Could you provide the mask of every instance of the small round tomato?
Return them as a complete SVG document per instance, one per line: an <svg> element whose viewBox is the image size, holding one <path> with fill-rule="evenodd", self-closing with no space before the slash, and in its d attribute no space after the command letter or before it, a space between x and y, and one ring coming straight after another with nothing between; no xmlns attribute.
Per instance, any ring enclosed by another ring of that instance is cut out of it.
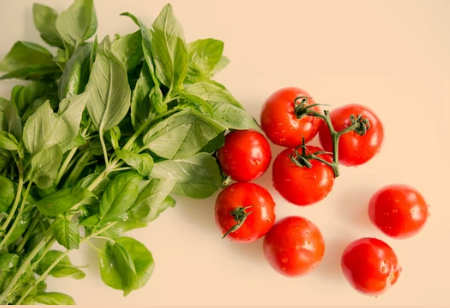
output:
<svg viewBox="0 0 450 308"><path fill-rule="evenodd" d="M312 222L305 218L298 216L291 216L278 221L266 235L264 239L263 248L265 256L272 268L281 274L286 276L295 277L301 276L312 272L320 263L324 255L325 249L325 245L323 237L319 229Z"/></svg>
<svg viewBox="0 0 450 308"><path fill-rule="evenodd" d="M225 174L237 181L245 182L253 180L263 175L270 165L271 157L271 149L269 143L263 135L255 131L249 130L243 130L241 131L234 131L226 135L224 146L218 150L217 156L221 167Z"/></svg>
<svg viewBox="0 0 450 308"><path fill-rule="evenodd" d="M370 127L363 136L354 131L343 134L340 138L338 145L339 163L348 166L356 166L364 164L376 155L380 150L384 136L383 126L381 122L374 112L364 106L355 104L351 104L335 109L330 112L330 116L334 129L338 132L343 130L351 125L350 115L354 115L356 117L360 114L370 122ZM320 127L319 136L321 144L326 151L333 151L333 146L329 129L325 122L322 122Z"/></svg>
<svg viewBox="0 0 450 308"><path fill-rule="evenodd" d="M375 193L372 197L369 204L369 216L372 222L383 232L389 236L400 239L408 238L418 233L424 225L429 215L428 206L423 196L417 190L410 186L397 184L398 185L389 185L382 188Z"/></svg>
<svg viewBox="0 0 450 308"><path fill-rule="evenodd" d="M314 159L310 159L311 168L296 165L292 160L292 156L296 150L292 148L288 148L281 152L276 158L273 165L273 184L277 191L288 201L294 204L303 206L313 204L325 198L332 189L334 182L335 176L332 168L324 163ZM306 154L314 153L323 150L313 146L306 146ZM331 163L332 159L330 155L326 154L321 154L317 156Z"/></svg>
<svg viewBox="0 0 450 308"><path fill-rule="evenodd" d="M398 278L401 271L401 268L398 263L397 257L393 250L389 245L382 241L374 238L361 238L349 244L344 251L341 261L341 265L344 275L349 283L358 291L364 294L378 296L394 285Z"/></svg>
<svg viewBox="0 0 450 308"><path fill-rule="evenodd" d="M241 242L251 242L260 238L268 232L275 222L275 203L271 195L265 188L253 183L238 182L226 187L219 195L216 201L215 210L215 214L216 224L225 236L234 241Z"/></svg>
<svg viewBox="0 0 450 308"><path fill-rule="evenodd" d="M280 90L272 94L267 100L262 108L261 117L261 126L268 137L273 143L281 146L294 147L302 144L302 137L308 142L313 139L318 132L321 120L312 116L308 116L298 119L294 111L295 105L295 99L302 96L307 97L311 97L308 93L301 89L293 87L288 87ZM311 105L315 104L315 100L309 98L306 105ZM322 110L317 106L310 109L319 112Z"/></svg>

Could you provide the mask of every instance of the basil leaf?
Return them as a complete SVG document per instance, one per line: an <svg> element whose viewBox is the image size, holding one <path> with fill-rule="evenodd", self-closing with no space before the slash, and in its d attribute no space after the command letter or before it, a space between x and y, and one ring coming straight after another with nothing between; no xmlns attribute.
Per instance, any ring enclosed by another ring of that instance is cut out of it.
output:
<svg viewBox="0 0 450 308"><path fill-rule="evenodd" d="M19 114L22 115L31 104L37 99L45 95L47 91L47 87L54 88L56 89L56 83L50 83L42 81L35 81L26 86L18 85L13 88L11 96L11 102L15 104L17 108Z"/></svg>
<svg viewBox="0 0 450 308"><path fill-rule="evenodd" d="M204 153L200 153L185 159L163 161L155 164L152 172L151 177L163 179L165 178L178 180L172 192L176 194L198 199L210 197L218 188L222 186L222 179L219 167L215 159L210 154Z"/></svg>
<svg viewBox="0 0 450 308"><path fill-rule="evenodd" d="M133 167L138 173L144 176L149 176L152 170L154 163L153 159L148 153L139 154L126 150L118 150L114 153L116 153L117 157L121 159L126 162L129 166Z"/></svg>
<svg viewBox="0 0 450 308"><path fill-rule="evenodd" d="M175 206L174 200L169 195L177 182L175 179L152 179L144 189L140 193L134 205L129 211L129 217L146 223L153 221L164 211L170 206Z"/></svg>
<svg viewBox="0 0 450 308"><path fill-rule="evenodd" d="M222 55L222 56L216 65L214 69L211 73L212 77L213 76L219 72L227 66L230 62L230 61L227 57Z"/></svg>
<svg viewBox="0 0 450 308"><path fill-rule="evenodd" d="M64 45L55 25L58 14L55 10L47 6L37 3L33 3L33 14L34 24L37 29L41 34L41 38L48 44L51 46L57 47L64 48Z"/></svg>
<svg viewBox="0 0 450 308"><path fill-rule="evenodd" d="M13 181L6 177L0 176L0 213L7 212L9 208L13 203L15 199L16 191L15 184Z"/></svg>
<svg viewBox="0 0 450 308"><path fill-rule="evenodd" d="M47 188L52 185L61 164L63 156L60 146L56 144L48 149L41 151L32 157L31 162L31 168L27 175L27 179L33 182L41 189Z"/></svg>
<svg viewBox="0 0 450 308"><path fill-rule="evenodd" d="M83 220L81 223L82 226L94 227L95 226L99 223L100 220L98 216L96 215L92 215ZM113 228L112 226L111 228Z"/></svg>
<svg viewBox="0 0 450 308"><path fill-rule="evenodd" d="M94 124L101 134L111 129L120 123L127 113L130 106L130 101L131 91L127 79L127 72L124 66L111 52L109 36L107 36L99 46L86 91L90 99L88 100L87 107L92 120Z"/></svg>
<svg viewBox="0 0 450 308"><path fill-rule="evenodd" d="M23 213L19 220L19 221L12 233L6 242L6 246L7 245L14 243L24 234L28 227L31 221L31 213Z"/></svg>
<svg viewBox="0 0 450 308"><path fill-rule="evenodd" d="M209 38L211 39L200 39L193 42L188 45L188 52L189 62L188 69L186 77L186 81L192 83L210 78L214 74L212 74L217 65L222 58L222 55L224 47L224 43L221 41Z"/></svg>
<svg viewBox="0 0 450 308"><path fill-rule="evenodd" d="M154 261L152 255L144 245L137 240L127 237L115 238L116 244L107 243L99 255L101 276L103 281L109 286L115 289L124 290L124 295L129 294L132 290L136 290L143 287L152 275L154 268Z"/></svg>
<svg viewBox="0 0 450 308"><path fill-rule="evenodd" d="M202 111L211 117L215 116L214 115L213 110L210 104L202 98L196 95L190 93L183 89L179 90L178 89L175 93L182 98L187 101L199 107Z"/></svg>
<svg viewBox="0 0 450 308"><path fill-rule="evenodd" d="M0 131L0 149L3 149L9 151L17 151L18 149L18 145L17 141L14 137L14 136L6 132L2 131Z"/></svg>
<svg viewBox="0 0 450 308"><path fill-rule="evenodd" d="M139 184L143 177L136 172L130 171L116 176L106 189L103 195L100 203L99 216L102 222L118 219L119 216L127 212L129 208L133 205L138 195Z"/></svg>
<svg viewBox="0 0 450 308"><path fill-rule="evenodd" d="M109 177L105 177L95 188L92 192L96 197L100 198L102 195L104 191L111 181ZM76 186L87 188L93 181L97 179L100 174L101 173L92 173L87 176L79 181Z"/></svg>
<svg viewBox="0 0 450 308"><path fill-rule="evenodd" d="M176 159L189 157L200 151L208 142L216 137L224 128L205 116L191 109L186 109L160 122L151 128L143 138L144 147L150 150L161 157L169 159Z"/></svg>
<svg viewBox="0 0 450 308"><path fill-rule="evenodd" d="M111 45L111 50L115 55L124 65L128 71L133 70L142 60L144 56L142 46L142 39L141 30L133 33L125 35L115 41Z"/></svg>
<svg viewBox="0 0 450 308"><path fill-rule="evenodd" d="M54 56L52 60L56 63L55 64L61 69L59 70L63 71L68 60L69 60L68 55L65 50L59 49L58 49L55 56Z"/></svg>
<svg viewBox="0 0 450 308"><path fill-rule="evenodd" d="M86 104L87 96L83 94L67 98L61 101L58 114L54 114L52 109L48 101L38 108L34 114L27 121L24 128L23 139L26 149L32 154L46 149L56 144L60 145L63 152L67 151L74 146L75 140L79 132L82 114Z"/></svg>
<svg viewBox="0 0 450 308"><path fill-rule="evenodd" d="M97 31L97 20L93 0L75 0L75 2L65 11L58 16L56 20L56 28L63 39L68 43L75 46L80 44L91 37Z"/></svg>
<svg viewBox="0 0 450 308"><path fill-rule="evenodd" d="M18 256L19 255L6 253L7 254L1 254L0 257L0 270L12 269L12 268L16 267L19 262L20 257Z"/></svg>
<svg viewBox="0 0 450 308"><path fill-rule="evenodd" d="M108 242L99 254L101 277L105 284L115 289L122 290L124 291L124 296L128 295L133 289L137 280L137 276L133 261L128 251L124 247L117 243L112 244Z"/></svg>
<svg viewBox="0 0 450 308"><path fill-rule="evenodd" d="M34 43L22 41L17 41L10 51L0 63L0 70L9 73L2 76L0 79L16 78L21 79L40 79L58 74L60 71L59 67L53 62L51 53L43 47Z"/></svg>
<svg viewBox="0 0 450 308"><path fill-rule="evenodd" d="M62 214L75 206L83 204L83 202L94 196L94 194L85 188L77 186L77 187L63 189L59 190L52 194L40 200L36 204L36 206L41 213L46 216L51 217L55 217L60 214Z"/></svg>
<svg viewBox="0 0 450 308"><path fill-rule="evenodd" d="M47 305L76 305L76 304L73 298L66 294L55 292L51 292L49 293L41 293L39 294L34 298L35 302Z"/></svg>
<svg viewBox="0 0 450 308"><path fill-rule="evenodd" d="M232 96L230 92L216 84L209 82L204 81L200 82L187 86L186 90L190 93L198 96L209 102L224 103L233 105L241 109L244 109L240 103Z"/></svg>
<svg viewBox="0 0 450 308"><path fill-rule="evenodd" d="M212 153L224 146L225 142L225 132L222 132L215 138L209 141L200 151L201 152Z"/></svg>
<svg viewBox="0 0 450 308"><path fill-rule="evenodd" d="M143 228L147 226L147 223L131 218L128 217L128 215L124 215L125 217L121 220L119 221L113 226L104 232L103 231L102 235L110 238L114 238L122 236L126 232L134 229Z"/></svg>
<svg viewBox="0 0 450 308"><path fill-rule="evenodd" d="M149 119L155 117L155 111L151 105L149 96L151 89L154 85L148 66L145 61L141 70L139 78L137 82L132 95L131 108L131 114L132 124L135 130L137 130Z"/></svg>
<svg viewBox="0 0 450 308"><path fill-rule="evenodd" d="M78 280L85 278L85 273L76 267L72 265L69 258L66 255L62 260L58 262L56 266L49 272L50 275L57 278L70 277ZM38 267L36 269L36 274L41 275L64 253L56 250L50 250L39 263Z"/></svg>
<svg viewBox="0 0 450 308"><path fill-rule="evenodd" d="M213 109L214 118L219 124L228 129L238 129L242 130L249 129L258 129L259 127L255 119L250 116L246 111L233 105L225 103L211 102L210 103Z"/></svg>
<svg viewBox="0 0 450 308"><path fill-rule="evenodd" d="M22 127L19 115L16 106L9 101L1 97L0 98L0 131L4 131L9 133L13 135L17 140L20 140L22 135Z"/></svg>
<svg viewBox="0 0 450 308"><path fill-rule="evenodd" d="M166 112L167 110L167 105L164 101L163 99L163 95L161 89L158 87L154 86L151 91L150 94L150 100L151 104L154 108L158 114L162 114Z"/></svg>
<svg viewBox="0 0 450 308"><path fill-rule="evenodd" d="M182 28L173 13L172 6L167 4L153 23L152 40L152 45L151 46L156 70L155 70L157 78L166 86L170 89L177 89L182 85L187 72L188 60L187 47L185 42Z"/></svg>
<svg viewBox="0 0 450 308"><path fill-rule="evenodd" d="M92 48L92 43L87 43L82 45L77 48L72 56L65 66L63 73L60 80L59 87L59 98L62 99L79 94L83 92L85 88L89 78L90 68L90 59Z"/></svg>
<svg viewBox="0 0 450 308"><path fill-rule="evenodd" d="M79 232L77 226L73 222L69 220L64 217L61 217L52 224L52 228L53 234L58 243L66 248L70 250L77 249L79 248L80 238Z"/></svg>

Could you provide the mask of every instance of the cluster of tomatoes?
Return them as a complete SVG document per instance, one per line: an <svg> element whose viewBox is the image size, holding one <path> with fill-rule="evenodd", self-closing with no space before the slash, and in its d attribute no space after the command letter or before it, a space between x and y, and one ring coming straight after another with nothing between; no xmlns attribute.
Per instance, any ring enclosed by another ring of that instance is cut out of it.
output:
<svg viewBox="0 0 450 308"><path fill-rule="evenodd" d="M300 206L312 205L325 198L332 189L335 179L339 174L339 165L356 166L366 163L380 151L384 135L382 123L370 109L360 105L346 105L330 112L321 110L307 92L297 88L284 88L271 95L263 106L261 114L261 126L270 141L286 148L274 159L272 179L274 187L288 202ZM275 203L270 193L265 188L250 182L265 173L271 162L271 149L267 140L259 131L232 131L226 136L224 146L218 150L217 157L224 173L237 182L225 188L218 196L215 209L216 222L224 237L240 242L252 242L264 236L263 250L266 258L273 269L285 276L301 276L311 272L320 264L325 252L325 241L318 227L306 218L299 216L290 216L275 222ZM396 254L388 244L376 238L361 238L349 244L342 255L341 264L344 276L355 289L365 294L378 296L395 283L401 270ZM407 238L417 233L424 225L428 216L428 206L423 197L416 189L406 185L390 185L382 188L373 195L368 206L368 213L372 222L384 233L394 238ZM318 133L322 148L307 145Z"/></svg>

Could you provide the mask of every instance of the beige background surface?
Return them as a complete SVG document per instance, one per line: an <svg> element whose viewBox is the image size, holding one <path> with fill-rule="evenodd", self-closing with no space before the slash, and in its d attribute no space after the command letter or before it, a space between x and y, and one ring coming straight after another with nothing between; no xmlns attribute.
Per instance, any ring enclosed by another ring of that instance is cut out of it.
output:
<svg viewBox="0 0 450 308"><path fill-rule="evenodd" d="M270 171L256 182L270 188L277 203L278 218L290 215L304 215L318 225L326 240L326 255L318 269L306 278L290 279L280 276L269 267L262 254L262 241L246 245L235 244L222 240L214 222L214 198L196 201L178 197L177 207L166 212L147 228L130 232L151 250L156 260L155 274L146 287L123 298L120 292L105 287L99 277L95 253L88 246L72 255L73 262L80 265L91 264L83 281L49 279L49 290L69 292L79 304L228 304L340 304L344 305L449 304L450 251L448 237L450 233L449 169L450 149L450 0L399 1L299 1L239 1L173 0L174 11L184 28L187 40L212 37L226 41L225 53L231 60L229 67L218 77L257 119L261 105L272 92L284 86L299 86L311 93L318 102L330 104L334 107L349 103L360 103L371 107L385 124L386 139L381 153L366 165L356 168L342 168L342 176L337 180L333 191L326 200L309 208L298 208L282 200L272 187ZM349 242L362 236L373 236L384 240L394 248L403 267L403 272L398 282L390 291L376 299L360 295L347 284L340 270L340 255ZM366 211L371 194L385 184L404 183L414 186L422 192L431 206L431 216L425 229L417 237L402 241L388 238L370 224ZM100 36L135 31L135 27L127 18L119 17L120 12L130 11L150 24L166 2L162 0L142 1L135 0L119 1L96 0ZM0 18L1 43L0 56L4 55L17 39L41 42L32 24L31 8L33 1L1 1ZM72 1L41 0L61 11ZM14 82L1 82L0 95L7 97ZM281 149L274 147L275 156Z"/></svg>

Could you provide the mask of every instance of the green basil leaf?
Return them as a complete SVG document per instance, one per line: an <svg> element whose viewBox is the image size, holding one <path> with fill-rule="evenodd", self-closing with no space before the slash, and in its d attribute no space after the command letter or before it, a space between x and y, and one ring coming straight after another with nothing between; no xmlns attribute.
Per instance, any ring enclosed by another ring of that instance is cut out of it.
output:
<svg viewBox="0 0 450 308"><path fill-rule="evenodd" d="M130 106L130 101L131 91L127 79L127 72L123 64L112 54L108 35L99 46L97 52L96 59L94 63L89 81L86 90L89 97L87 107L92 120L97 129L102 133L106 132L119 124L127 113Z"/></svg>
<svg viewBox="0 0 450 308"><path fill-rule="evenodd" d="M8 245L14 243L24 234L28 227L31 221L31 213L23 213L19 220L19 221L6 243Z"/></svg>
<svg viewBox="0 0 450 308"><path fill-rule="evenodd" d="M133 289L137 281L137 276L134 264L129 252L120 244L108 242L103 249L99 252L100 270L102 279L105 284L115 289L124 291L124 296L128 295Z"/></svg>
<svg viewBox="0 0 450 308"><path fill-rule="evenodd" d="M50 217L54 217L65 212L74 207L85 203L83 202L94 196L94 194L85 188L77 186L76 187L63 189L59 190L52 194L40 200L36 204L36 206L41 213L46 216Z"/></svg>
<svg viewBox="0 0 450 308"><path fill-rule="evenodd" d="M17 141L14 137L14 136L6 132L2 131L0 131L0 149L3 149L9 151L17 151L18 149L18 145Z"/></svg>
<svg viewBox="0 0 450 308"><path fill-rule="evenodd" d="M57 278L70 277L78 280L85 278L85 273L73 265L67 255L62 260L58 262L56 266L52 268L52 270L48 273L52 276ZM39 263L38 267L36 269L36 274L41 275L64 253L56 250L50 250Z"/></svg>
<svg viewBox="0 0 450 308"><path fill-rule="evenodd" d="M145 61L141 70L140 75L132 94L131 109L131 114L132 124L135 130L138 130L147 120L156 116L155 111L150 102L150 97L149 95L151 90L154 86L154 83L150 73L149 68Z"/></svg>
<svg viewBox="0 0 450 308"><path fill-rule="evenodd" d="M31 252L34 248L41 244L44 239L44 234L41 232L39 232L35 234L31 236L31 237L28 241L25 246L25 249L27 253ZM33 259L35 261L39 259L42 255L43 252L45 248L45 247L46 246L42 247Z"/></svg>
<svg viewBox="0 0 450 308"><path fill-rule="evenodd" d="M187 46L184 40L184 34L181 26L175 17L171 5L167 4L153 23L152 40L152 45L151 46L156 70L155 70L157 78L166 86L171 89L177 89L182 85L187 72L188 62Z"/></svg>
<svg viewBox="0 0 450 308"><path fill-rule="evenodd" d="M68 60L69 60L68 55L65 50L61 49L58 49L56 54L52 59L55 63L60 69L62 71L63 71Z"/></svg>
<svg viewBox="0 0 450 308"><path fill-rule="evenodd" d="M15 104L17 108L19 114L22 115L33 102L37 99L45 95L46 93L56 89L57 87L54 82L35 81L30 83L30 84L26 86L18 85L13 88L11 96L11 102Z"/></svg>
<svg viewBox="0 0 450 308"><path fill-rule="evenodd" d="M200 151L201 152L212 153L224 146L225 142L225 132L222 132L215 138L209 141Z"/></svg>
<svg viewBox="0 0 450 308"><path fill-rule="evenodd" d="M114 238L122 236L125 233L129 231L134 229L143 228L147 226L147 223L128 217L128 215L123 215L125 216L123 219L119 221L113 226L104 232L103 231L102 235L110 238Z"/></svg>
<svg viewBox="0 0 450 308"><path fill-rule="evenodd" d="M0 97L0 131L4 131L9 133L13 135L17 140L20 140L22 136L22 127L19 115L16 106L12 103L4 98Z"/></svg>
<svg viewBox="0 0 450 308"><path fill-rule="evenodd" d="M1 254L0 257L0 270L12 269L13 268L17 266L20 258L19 255L6 253L7 254Z"/></svg>
<svg viewBox="0 0 450 308"><path fill-rule="evenodd" d="M144 56L142 46L142 37L141 30L133 33L122 36L111 44L111 50L116 56L124 65L128 71L133 70L142 60Z"/></svg>
<svg viewBox="0 0 450 308"><path fill-rule="evenodd" d="M66 294L55 292L51 292L49 293L41 293L39 294L34 298L35 302L47 305L76 305L76 304L73 298Z"/></svg>
<svg viewBox="0 0 450 308"><path fill-rule="evenodd" d="M116 153L117 157L121 159L126 162L129 166L133 167L138 173L144 176L149 176L152 170L154 163L153 159L150 155L146 153L140 154L134 153L128 150L118 150L114 153Z"/></svg>
<svg viewBox="0 0 450 308"><path fill-rule="evenodd" d="M8 156L4 155L3 150L0 149L0 171L2 171L9 165L10 159ZM7 153L6 150L5 152Z"/></svg>
<svg viewBox="0 0 450 308"><path fill-rule="evenodd" d="M80 44L91 37L97 31L97 20L93 0L75 0L75 2L65 11L58 16L56 20L56 28L63 39L68 43L75 46Z"/></svg>
<svg viewBox="0 0 450 308"><path fill-rule="evenodd" d="M139 184L143 177L136 172L131 171L129 172L123 173L116 176L106 189L101 199L100 206L99 216L102 222L118 219L119 216L127 212L129 208L133 205L138 195Z"/></svg>
<svg viewBox="0 0 450 308"><path fill-rule="evenodd" d="M53 234L58 243L66 248L70 250L79 248L80 238L79 232L77 226L73 222L69 220L64 217L61 217L52 224L52 228Z"/></svg>
<svg viewBox="0 0 450 308"><path fill-rule="evenodd" d="M98 42L97 35L96 35L94 40L92 49L90 57L90 72L92 71L93 65L95 61L98 46Z"/></svg>
<svg viewBox="0 0 450 308"><path fill-rule="evenodd" d="M222 56L216 65L214 69L211 73L212 77L213 76L219 72L227 66L230 62L230 61L227 57L222 55Z"/></svg>
<svg viewBox="0 0 450 308"><path fill-rule="evenodd" d="M152 275L154 268L154 261L152 255L144 245L137 240L127 237L115 238L116 244L107 243L99 255L101 276L105 284L115 289L124 290L125 295L129 294L132 290L136 290L143 287Z"/></svg>
<svg viewBox="0 0 450 308"><path fill-rule="evenodd" d="M169 195L178 181L174 179L152 179L144 189L140 193L134 205L129 211L129 217L146 223L153 221L164 211L169 207L175 206L175 202Z"/></svg>
<svg viewBox="0 0 450 308"><path fill-rule="evenodd" d="M97 198L100 198L103 194L106 188L109 184L111 181L109 177L105 177L96 187L92 192ZM100 176L100 173L93 173L78 181L77 186L88 188L90 184Z"/></svg>
<svg viewBox="0 0 450 308"><path fill-rule="evenodd" d="M244 109L240 103L233 97L231 93L217 84L207 81L202 81L204 82L199 82L188 86L186 89L190 93L200 97L209 102L224 103L233 105L239 108Z"/></svg>
<svg viewBox="0 0 450 308"><path fill-rule="evenodd" d="M82 114L86 104L87 96L83 94L67 98L61 101L58 113L54 114L52 109L48 101L38 108L34 114L27 121L24 128L23 139L26 149L32 154L46 149L56 144L59 144L63 153L67 151L75 145L75 139L79 132Z"/></svg>
<svg viewBox="0 0 450 308"><path fill-rule="evenodd" d="M47 188L52 185L61 164L63 156L60 146L56 144L52 146L45 150L39 152L31 158L31 168L27 175L27 179L35 183L39 188L43 189Z"/></svg>
<svg viewBox="0 0 450 308"><path fill-rule="evenodd" d="M43 47L34 43L22 41L17 41L10 51L0 63L0 70L9 73L2 76L0 79L16 78L21 79L42 79L60 73L59 67L53 62L51 53Z"/></svg>
<svg viewBox="0 0 450 308"><path fill-rule="evenodd" d="M158 114L162 114L166 112L168 108L166 103L165 103L163 99L163 95L161 89L158 87L154 86L150 92L150 102Z"/></svg>
<svg viewBox="0 0 450 308"><path fill-rule="evenodd" d="M194 104L194 105L199 107L201 112L205 114L206 114L211 117L214 117L213 110L210 104L202 98L193 94L190 93L183 89L180 89L175 92L176 94L188 102Z"/></svg>
<svg viewBox="0 0 450 308"><path fill-rule="evenodd" d="M188 50L189 62L188 69L186 77L186 81L192 83L208 79L213 75L212 73L221 59L224 47L224 43L219 40L208 38L210 39L200 39L193 42L188 45Z"/></svg>
<svg viewBox="0 0 450 308"><path fill-rule="evenodd" d="M85 88L89 78L90 70L90 59L92 48L92 43L85 43L77 48L72 56L65 66L63 73L60 80L59 87L59 98L62 99L68 97L77 95L83 92Z"/></svg>
<svg viewBox="0 0 450 308"><path fill-rule="evenodd" d="M260 129L255 119L250 116L246 111L233 105L225 103L213 102L209 102L212 106L215 122L216 120L219 124L228 129L236 129L240 130L253 129Z"/></svg>
<svg viewBox="0 0 450 308"><path fill-rule="evenodd" d="M151 128L144 137L143 140L145 147L161 157L169 159L176 159L189 157L200 151L208 142L216 137L224 128L205 116L191 109L186 109L160 122Z"/></svg>
<svg viewBox="0 0 450 308"><path fill-rule="evenodd" d="M151 177L156 178L164 178L178 180L172 192L176 194L190 197L200 199L209 197L222 186L222 179L219 167L215 159L210 154L204 153L200 153L185 159L162 161L155 164L152 172Z"/></svg>
<svg viewBox="0 0 450 308"><path fill-rule="evenodd" d="M13 181L6 177L0 176L0 213L7 212L9 208L13 203L15 199L16 191L15 183Z"/></svg>
<svg viewBox="0 0 450 308"><path fill-rule="evenodd" d="M81 223L82 226L92 227L97 225L98 224L100 220L98 216L96 215L92 215L83 220Z"/></svg>
<svg viewBox="0 0 450 308"><path fill-rule="evenodd" d="M37 3L33 3L33 14L34 24L37 29L41 34L41 38L48 44L51 46L57 47L64 48L64 45L60 36L56 28L56 20L59 14L55 10L47 6Z"/></svg>

